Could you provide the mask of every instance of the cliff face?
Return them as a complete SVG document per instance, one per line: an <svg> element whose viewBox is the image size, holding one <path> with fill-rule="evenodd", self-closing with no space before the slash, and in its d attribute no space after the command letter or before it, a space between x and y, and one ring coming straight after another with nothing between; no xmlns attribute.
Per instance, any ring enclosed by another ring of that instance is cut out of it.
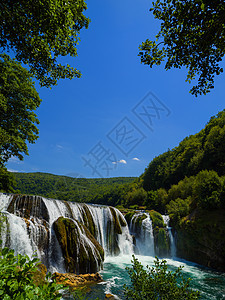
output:
<svg viewBox="0 0 225 300"><path fill-rule="evenodd" d="M190 215L182 219L180 223L176 228L177 233L176 240L177 252L177 256L220 271L225 271L225 210L216 210L210 211L196 210Z"/></svg>

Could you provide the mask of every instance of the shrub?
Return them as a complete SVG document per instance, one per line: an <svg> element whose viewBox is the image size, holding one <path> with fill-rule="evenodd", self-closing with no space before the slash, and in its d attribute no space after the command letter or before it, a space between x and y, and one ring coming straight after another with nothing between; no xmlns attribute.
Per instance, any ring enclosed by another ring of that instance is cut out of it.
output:
<svg viewBox="0 0 225 300"><path fill-rule="evenodd" d="M127 268L131 281L131 286L124 285L124 293L127 299L144 300L161 300L159 299L167 300L165 299L182 300L180 299L190 300L199 299L200 293L189 288L190 279L184 280L181 273L182 267L177 268L175 272L168 271L168 267L165 260L160 261L156 256L155 267L150 268L148 265L146 270L139 261L133 256L132 264L133 263L132 268Z"/></svg>
<svg viewBox="0 0 225 300"><path fill-rule="evenodd" d="M40 261L36 258L31 259L27 256L24 256L20 254L14 256L14 251L7 248L0 249L0 299L5 300L34 300L38 299L43 300L53 300L62 299L62 294L58 291L64 289L62 285L57 284L53 279L53 281L49 281L51 274L48 274L44 282L38 286L34 282L34 276L37 269L37 264Z"/></svg>

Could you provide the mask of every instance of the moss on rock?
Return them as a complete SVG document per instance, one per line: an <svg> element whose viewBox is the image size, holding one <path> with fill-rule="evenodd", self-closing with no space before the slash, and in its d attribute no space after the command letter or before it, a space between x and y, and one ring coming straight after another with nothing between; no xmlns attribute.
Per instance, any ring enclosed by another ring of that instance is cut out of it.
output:
<svg viewBox="0 0 225 300"><path fill-rule="evenodd" d="M152 210L150 211L149 212L152 222L153 229L157 227L162 228L166 227L165 226L164 221L161 214L156 211Z"/></svg>
<svg viewBox="0 0 225 300"><path fill-rule="evenodd" d="M132 217L133 217L136 212L134 211L129 211L129 212L125 214L125 218L128 224L129 225L130 225Z"/></svg>
<svg viewBox="0 0 225 300"><path fill-rule="evenodd" d="M96 238L97 238L97 230L91 213L87 205L85 204L83 204L82 216L84 221L84 224L88 229L92 235Z"/></svg>
<svg viewBox="0 0 225 300"><path fill-rule="evenodd" d="M170 246L168 234L165 228L162 228L156 227L153 232L154 234L155 254L156 253L157 256L162 257L168 256L170 248Z"/></svg>
<svg viewBox="0 0 225 300"><path fill-rule="evenodd" d="M67 272L70 272L78 274L95 273L101 268L103 263L104 257L104 250L94 237L88 230L85 226L78 222L78 221L60 217L53 223L53 227L57 238L61 247L64 259Z"/></svg>
<svg viewBox="0 0 225 300"><path fill-rule="evenodd" d="M114 230L116 234L122 234L122 230L121 225L116 212L114 208L113 207L109 207L110 210L112 215L113 219Z"/></svg>

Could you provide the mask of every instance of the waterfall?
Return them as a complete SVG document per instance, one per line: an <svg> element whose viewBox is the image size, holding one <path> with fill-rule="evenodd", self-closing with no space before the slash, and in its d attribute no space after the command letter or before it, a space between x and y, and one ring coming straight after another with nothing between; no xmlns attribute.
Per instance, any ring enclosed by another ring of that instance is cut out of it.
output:
<svg viewBox="0 0 225 300"><path fill-rule="evenodd" d="M63 249L54 230L54 225L60 217L66 218L66 220L70 220L69 226L75 229L79 235L79 242L77 245L78 254L83 248L83 254L91 259L93 257L94 262L97 266L98 270L102 264L102 261L95 244L98 243L104 248L105 256L121 255L133 253L133 239L129 232L128 226L124 217L121 212L112 207L68 202L36 196L16 195L9 195L0 193L0 207L7 219L5 226L6 230L1 232L1 238L3 241L3 246L7 246L15 250L16 253L26 254L30 257L34 254L52 271L66 272L65 265L63 258ZM89 264L93 268L93 263L90 259Z"/></svg>
<svg viewBox="0 0 225 300"><path fill-rule="evenodd" d="M130 223L130 233L134 235L136 242L137 253L141 255L155 256L154 247L154 237L153 233L152 222L149 213L145 212L138 212L133 215L133 216Z"/></svg>
<svg viewBox="0 0 225 300"><path fill-rule="evenodd" d="M164 222L168 231L170 242L170 254L172 258L176 257L176 247L173 234L172 232L172 228L169 225L169 223L170 219L168 215L162 215Z"/></svg>

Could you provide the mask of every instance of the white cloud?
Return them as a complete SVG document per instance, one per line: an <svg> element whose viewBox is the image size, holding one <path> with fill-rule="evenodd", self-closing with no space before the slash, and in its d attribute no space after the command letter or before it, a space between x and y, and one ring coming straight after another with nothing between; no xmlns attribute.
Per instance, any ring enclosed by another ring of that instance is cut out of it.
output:
<svg viewBox="0 0 225 300"><path fill-rule="evenodd" d="M127 161L122 159L123 160L120 160L116 162L112 162L112 164L116 164L120 163L123 164L127 164Z"/></svg>
<svg viewBox="0 0 225 300"><path fill-rule="evenodd" d="M20 160L18 160L20 159L14 156L13 156L9 158L8 163L22 164L24 163Z"/></svg>
<svg viewBox="0 0 225 300"><path fill-rule="evenodd" d="M140 159L135 157L136 158L132 158L132 160L136 161L140 161Z"/></svg>
<svg viewBox="0 0 225 300"><path fill-rule="evenodd" d="M20 172L18 170L10 169L7 168L7 171L10 172Z"/></svg>
<svg viewBox="0 0 225 300"><path fill-rule="evenodd" d="M117 162L124 164L127 164L126 160L123 160L123 159Z"/></svg>
<svg viewBox="0 0 225 300"><path fill-rule="evenodd" d="M60 150L64 148L62 145L57 144L56 147L56 148Z"/></svg>

